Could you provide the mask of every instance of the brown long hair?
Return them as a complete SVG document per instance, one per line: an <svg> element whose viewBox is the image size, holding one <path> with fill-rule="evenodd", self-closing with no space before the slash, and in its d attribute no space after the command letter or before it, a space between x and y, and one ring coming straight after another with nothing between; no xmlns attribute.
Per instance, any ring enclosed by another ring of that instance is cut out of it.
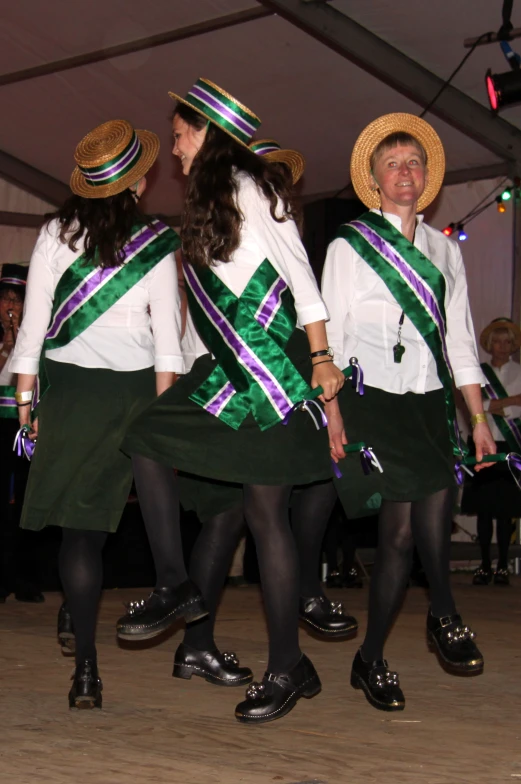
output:
<svg viewBox="0 0 521 784"><path fill-rule="evenodd" d="M269 202L271 217L279 223L290 219L299 220L299 211L293 201L293 190L290 178L276 166L253 153L235 141L216 125L210 122L204 142L192 164L188 180L181 233L183 251L190 263L211 266L215 261L229 262L233 253L240 245L240 234L243 218L236 201L237 192L236 171L242 171L248 174ZM198 130L205 126L206 120L195 111L183 104L178 104L173 113ZM276 211L279 198L282 205L282 216L277 218Z"/></svg>
<svg viewBox="0 0 521 784"><path fill-rule="evenodd" d="M60 225L59 240L75 252L79 241L83 236L84 244L85 264L93 262L100 268L121 266L124 258L123 248L130 238L134 230L140 226L151 226L151 219L141 211L129 188L120 193L106 198L89 199L74 195L68 198L58 210L45 216L47 223L56 218Z"/></svg>

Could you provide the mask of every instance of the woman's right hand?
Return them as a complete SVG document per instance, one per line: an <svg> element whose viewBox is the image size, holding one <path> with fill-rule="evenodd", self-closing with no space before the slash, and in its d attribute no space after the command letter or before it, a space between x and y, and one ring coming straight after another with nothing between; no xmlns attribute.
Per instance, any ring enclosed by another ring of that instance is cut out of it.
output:
<svg viewBox="0 0 521 784"><path fill-rule="evenodd" d="M336 398L325 404L325 410L328 423L328 432L331 457L336 464L340 460L345 458L346 454L343 447L348 441L345 431L343 419L338 405L338 401Z"/></svg>

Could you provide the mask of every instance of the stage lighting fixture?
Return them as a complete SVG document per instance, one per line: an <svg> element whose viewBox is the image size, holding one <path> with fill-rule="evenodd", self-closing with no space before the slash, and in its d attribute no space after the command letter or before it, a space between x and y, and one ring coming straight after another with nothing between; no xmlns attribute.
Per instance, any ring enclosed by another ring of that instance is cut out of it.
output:
<svg viewBox="0 0 521 784"><path fill-rule="evenodd" d="M521 103L521 70L517 68L501 74L492 74L491 69L487 71L485 79L488 97L491 109L496 112L503 108L516 104Z"/></svg>
<svg viewBox="0 0 521 784"><path fill-rule="evenodd" d="M463 224L459 224L457 228L458 230L458 240L461 242L467 240L468 236L465 231L464 228Z"/></svg>
<svg viewBox="0 0 521 784"><path fill-rule="evenodd" d="M455 227L455 223L451 223L446 227L444 228L442 232L445 236L450 237L453 233Z"/></svg>

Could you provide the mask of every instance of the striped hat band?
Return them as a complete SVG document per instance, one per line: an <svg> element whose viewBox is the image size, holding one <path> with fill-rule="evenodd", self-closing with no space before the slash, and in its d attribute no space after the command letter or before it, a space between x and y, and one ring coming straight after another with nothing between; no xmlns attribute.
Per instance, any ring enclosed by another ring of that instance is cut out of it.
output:
<svg viewBox="0 0 521 784"><path fill-rule="evenodd" d="M0 278L0 284L22 285L26 285L27 281L23 279L14 277L4 277Z"/></svg>
<svg viewBox="0 0 521 784"><path fill-rule="evenodd" d="M264 155L269 153L276 152L281 150L281 146L277 142L273 140L262 140L264 141L253 142L249 145L250 149L255 153L259 155Z"/></svg>
<svg viewBox="0 0 521 784"><path fill-rule="evenodd" d="M207 79L199 78L196 83L189 91L184 99L174 93L169 93L172 97L191 107L208 119L219 126L236 140L247 146L253 136L260 126L261 122L257 116L232 96Z"/></svg>
<svg viewBox="0 0 521 784"><path fill-rule="evenodd" d="M103 186L116 181L120 179L128 173L135 165L142 155L142 146L138 137L134 130L130 141L126 147L110 161L93 167L87 167L78 164L78 167L85 178L92 186Z"/></svg>

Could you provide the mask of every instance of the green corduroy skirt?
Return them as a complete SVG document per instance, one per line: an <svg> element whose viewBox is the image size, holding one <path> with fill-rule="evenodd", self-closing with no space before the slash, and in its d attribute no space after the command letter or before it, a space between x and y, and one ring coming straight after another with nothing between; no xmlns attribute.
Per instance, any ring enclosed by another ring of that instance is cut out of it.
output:
<svg viewBox="0 0 521 784"><path fill-rule="evenodd" d="M221 483L281 485L286 484L305 484L332 477L326 428L317 429L312 419L306 412L296 411L286 425L280 423L262 432L251 413L236 431L189 399L190 395L201 385L215 368L216 363L208 353L196 361L191 371L158 398L139 416L131 423L121 448L128 454L138 453L189 474L214 480L206 485L194 481L181 495L182 504L199 512L205 507L214 508L219 498L237 498L236 488ZM306 334L296 329L287 346L287 353L303 377L309 381L311 376L311 365ZM229 507L232 501L224 500L224 508ZM208 497L199 496L206 491Z"/></svg>
<svg viewBox="0 0 521 784"><path fill-rule="evenodd" d="M50 525L68 528L114 532L118 526L132 482L131 460L119 448L130 422L155 398L155 374L153 368L129 372L85 368L71 364L45 360L50 386L39 404L38 413L39 434L30 470L21 523L23 528L38 530Z"/></svg>
<svg viewBox="0 0 521 784"><path fill-rule="evenodd" d="M379 508L382 499L397 501L416 501L455 484L454 461L446 416L443 389L422 394L406 393L402 395L392 394L373 387L366 387L364 396L348 394L343 389L338 398L348 440L353 443L362 441L373 449L384 470L382 474L375 470L365 477L361 472L359 453L350 453L339 464L343 477L334 480L337 491L347 516L351 518L372 514Z"/></svg>

